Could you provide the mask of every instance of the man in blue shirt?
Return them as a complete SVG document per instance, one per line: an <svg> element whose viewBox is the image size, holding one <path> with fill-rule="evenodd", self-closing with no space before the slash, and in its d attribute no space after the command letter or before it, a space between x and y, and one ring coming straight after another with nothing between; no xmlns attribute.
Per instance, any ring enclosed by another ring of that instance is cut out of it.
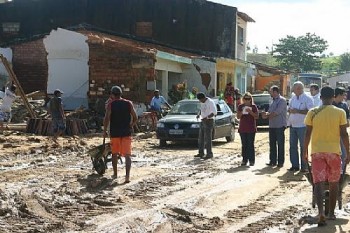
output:
<svg viewBox="0 0 350 233"><path fill-rule="evenodd" d="M155 111L160 114L162 110L162 108L165 104L170 110L171 106L168 103L163 96L160 95L159 90L155 90L154 93L154 97L152 99L150 104L152 112L153 111Z"/></svg>
<svg viewBox="0 0 350 233"><path fill-rule="evenodd" d="M285 137L284 132L286 128L287 124L287 104L286 100L280 93L279 87L273 85L270 89L270 94L273 100L269 107L269 111L265 113L261 116L265 119L269 119L269 133L270 155L270 161L266 165L271 166L283 167L284 162L285 158L284 159L285 149Z"/></svg>

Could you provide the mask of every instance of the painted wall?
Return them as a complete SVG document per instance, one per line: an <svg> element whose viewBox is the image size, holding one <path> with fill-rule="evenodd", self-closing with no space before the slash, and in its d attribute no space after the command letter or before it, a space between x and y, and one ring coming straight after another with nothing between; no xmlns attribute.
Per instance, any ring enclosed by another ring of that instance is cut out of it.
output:
<svg viewBox="0 0 350 233"><path fill-rule="evenodd" d="M64 103L64 109L71 110L83 106L87 108L88 106L87 94L89 86L89 68L88 64L89 58L89 48L87 42L86 44L87 37L81 34L74 32L58 28L57 30L53 30L44 40L44 44L47 52L48 70L48 76L47 91L49 94L53 93L55 89L59 88L64 92L62 99Z"/></svg>
<svg viewBox="0 0 350 233"><path fill-rule="evenodd" d="M158 72L157 71L156 84L156 88L160 90L161 95L168 100L168 93L172 86L172 85L177 84L177 83L180 79L176 77L176 74L179 74L183 72L181 65L181 63L160 58L157 58L157 60L155 64L155 68Z"/></svg>
<svg viewBox="0 0 350 233"><path fill-rule="evenodd" d="M183 73L180 78L182 81L186 81L189 91L193 87L197 87L199 91L204 93L210 96L216 96L216 89L217 81L216 74L217 76L216 69L216 63L210 61L199 59L193 59L193 65L187 65L183 67Z"/></svg>
<svg viewBox="0 0 350 233"><path fill-rule="evenodd" d="M289 86L290 82L290 75L277 75L279 74L274 75L272 74L268 75L265 72L264 76L258 75L255 78L255 91L258 92L268 91L269 89L272 85L276 85L280 87L282 95L285 96L289 96L290 88Z"/></svg>
<svg viewBox="0 0 350 233"><path fill-rule="evenodd" d="M246 86L247 68L239 65L238 64L235 68L235 88L239 89L240 94L241 93L245 93L246 91Z"/></svg>
<svg viewBox="0 0 350 233"><path fill-rule="evenodd" d="M219 93L224 92L227 83L232 82L234 87L235 85L234 75L235 71L235 62L234 60L226 59L217 59L216 62L217 76L218 74L217 81L217 95L219 95Z"/></svg>

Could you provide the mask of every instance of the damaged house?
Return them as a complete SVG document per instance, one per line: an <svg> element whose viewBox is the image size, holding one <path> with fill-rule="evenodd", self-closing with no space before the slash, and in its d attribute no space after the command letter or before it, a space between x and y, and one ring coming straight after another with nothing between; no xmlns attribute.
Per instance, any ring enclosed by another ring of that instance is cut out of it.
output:
<svg viewBox="0 0 350 233"><path fill-rule="evenodd" d="M140 103L149 103L155 89L159 89L166 98L170 90L178 83L186 83L188 89L195 87L211 96L217 95L230 80L245 91L248 66L245 61L245 39L247 22L255 22L250 17L234 8L202 0L173 0L169 1L153 0L117 0L113 1L103 0L98 1L86 0L69 1L39 0L14 0L0 5L0 51L10 62L26 94L38 90L50 95L56 87L64 90L65 109L73 109L81 106L88 107L104 101L111 86L116 84L123 87L125 97ZM5 74L0 66L0 76L4 78Z"/></svg>

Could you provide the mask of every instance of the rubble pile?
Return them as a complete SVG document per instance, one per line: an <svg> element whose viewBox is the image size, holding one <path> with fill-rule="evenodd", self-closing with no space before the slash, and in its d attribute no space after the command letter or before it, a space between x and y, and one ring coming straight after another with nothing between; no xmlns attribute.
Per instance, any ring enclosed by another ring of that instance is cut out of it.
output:
<svg viewBox="0 0 350 233"><path fill-rule="evenodd" d="M103 123L103 115L97 113L93 110L87 109L76 109L76 110L66 113L66 119L77 119L86 120L87 127L90 129L101 130ZM12 107L12 118L11 123L25 123L31 118L29 113L24 104L19 98L14 103ZM44 100L28 100L33 110L36 112L37 118L42 119L49 119L49 114Z"/></svg>
<svg viewBox="0 0 350 233"><path fill-rule="evenodd" d="M12 108L12 117L11 122L14 123L26 123L27 121L30 117L30 115L23 102L19 99L13 103ZM36 113L38 118L42 118L47 119L48 117L48 113L46 108L44 105L44 100L28 100L32 108Z"/></svg>

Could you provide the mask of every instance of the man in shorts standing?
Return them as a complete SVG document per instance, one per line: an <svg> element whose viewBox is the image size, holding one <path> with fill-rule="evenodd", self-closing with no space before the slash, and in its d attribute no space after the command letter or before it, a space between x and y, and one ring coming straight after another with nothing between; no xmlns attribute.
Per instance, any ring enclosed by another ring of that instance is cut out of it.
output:
<svg viewBox="0 0 350 233"><path fill-rule="evenodd" d="M49 105L49 113L51 114L53 131L54 135L53 136L53 141L57 144L59 144L57 140L58 136L62 135L66 128L64 120L65 118L63 107L63 105L61 97L63 93L61 90L57 89L54 92L54 97L50 100Z"/></svg>
<svg viewBox="0 0 350 233"><path fill-rule="evenodd" d="M332 105L335 90L328 86L321 88L321 98L323 105L312 109L308 112L305 119L306 129L306 133L304 141L304 160L308 162L308 146L311 140L312 175L315 188L314 190L319 213L319 220L318 225L323 226L326 224L323 206L324 184L327 180L329 184L329 214L328 219L335 219L335 215L334 213L338 192L339 182L341 171L340 145L339 144L340 138L343 140L347 155L346 161L348 164L350 160L349 147L349 140L347 130L346 131L347 125L346 114L343 110Z"/></svg>
<svg viewBox="0 0 350 233"><path fill-rule="evenodd" d="M109 127L111 150L112 150L112 162L114 174L113 177L117 179L117 169L118 157L121 156L125 157L126 172L125 183L130 183L131 157L131 135L133 126L137 123L137 116L133 106L132 102L121 97L122 93L122 89L118 86L113 86L111 89L111 101L108 103L104 120L104 137L108 136L107 135L109 125Z"/></svg>

